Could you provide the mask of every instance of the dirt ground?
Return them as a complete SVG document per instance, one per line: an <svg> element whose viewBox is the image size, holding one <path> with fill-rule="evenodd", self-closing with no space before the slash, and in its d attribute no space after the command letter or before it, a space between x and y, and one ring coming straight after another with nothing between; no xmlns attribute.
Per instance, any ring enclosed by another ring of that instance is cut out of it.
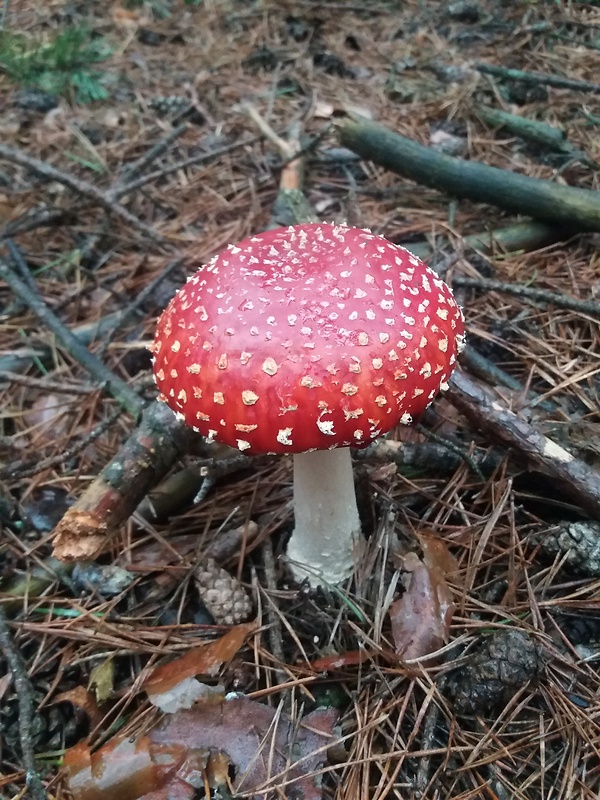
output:
<svg viewBox="0 0 600 800"><path fill-rule="evenodd" d="M569 800L600 797L600 301L599 224L559 224L549 215L461 198L394 173L344 147L342 125L357 113L442 154L583 190L598 205L600 13L597 2L263 1L34 2L8 0L0 14L0 797L151 798L464 798ZM305 196L319 219L364 227L417 251L447 280L464 309L468 342L460 372L478 396L455 382L415 426L394 431L380 444L354 454L355 479L367 550L350 584L313 593L291 581L283 554L293 525L290 457L245 458L219 445L212 447L157 415L149 349L158 316L186 277L219 250L269 226L289 155L300 152ZM544 140L485 117L489 108L553 127ZM80 557L66 562L53 557L52 537L73 514L62 554ZM81 32L55 56L30 57L73 30ZM518 245L493 238L492 231L523 222ZM77 538L94 506L95 539ZM506 73L507 68L538 73L537 79Z"/></svg>

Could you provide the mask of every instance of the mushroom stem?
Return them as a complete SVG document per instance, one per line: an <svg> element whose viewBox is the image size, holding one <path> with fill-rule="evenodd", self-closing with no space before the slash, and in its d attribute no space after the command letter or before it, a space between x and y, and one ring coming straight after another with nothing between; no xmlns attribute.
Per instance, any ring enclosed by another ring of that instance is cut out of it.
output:
<svg viewBox="0 0 600 800"><path fill-rule="evenodd" d="M343 582L352 574L356 554L355 550L361 539L360 523L356 500L350 450L348 447L294 454L294 494L295 528L288 545L287 555L294 578L299 581L307 579L312 588Z"/></svg>

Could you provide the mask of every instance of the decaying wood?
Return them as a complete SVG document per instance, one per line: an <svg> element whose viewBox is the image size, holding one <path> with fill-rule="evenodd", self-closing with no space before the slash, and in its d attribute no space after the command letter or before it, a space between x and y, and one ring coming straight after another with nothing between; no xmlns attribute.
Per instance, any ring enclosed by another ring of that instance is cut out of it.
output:
<svg viewBox="0 0 600 800"><path fill-rule="evenodd" d="M596 519L600 519L600 474L552 440L536 430L533 426L501 404L493 395L470 379L461 369L455 371L450 381L451 389L447 396L450 402L481 431L488 435L495 443L501 442L527 461L536 469L555 480L558 491L569 496Z"/></svg>
<svg viewBox="0 0 600 800"><path fill-rule="evenodd" d="M120 450L74 505L65 514L55 529L53 540L55 556L63 561L93 559L102 549L108 537L130 516L147 493L166 473L178 456L184 453L196 434L176 417L165 404L154 402L143 412L141 422Z"/></svg>
<svg viewBox="0 0 600 800"><path fill-rule="evenodd" d="M559 227L532 220L464 236L462 241L465 248L473 248L487 255L509 252L526 252L550 245L564 238L565 233ZM406 246L412 252L425 261L433 255L440 247L444 248L444 244L436 241L436 246L427 242L412 242Z"/></svg>
<svg viewBox="0 0 600 800"><path fill-rule="evenodd" d="M428 187L447 192L453 196L490 204L514 213L518 213L578 230L600 232L600 199L598 193L530 177L476 162L445 155L362 117L352 117L340 124L340 140L343 146L350 148L363 157Z"/></svg>

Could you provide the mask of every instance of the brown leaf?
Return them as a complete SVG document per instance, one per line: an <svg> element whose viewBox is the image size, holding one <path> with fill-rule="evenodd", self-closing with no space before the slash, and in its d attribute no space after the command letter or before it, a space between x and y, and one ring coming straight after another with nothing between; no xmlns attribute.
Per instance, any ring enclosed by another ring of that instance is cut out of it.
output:
<svg viewBox="0 0 600 800"><path fill-rule="evenodd" d="M242 646L247 638L255 629L255 623L246 623L234 627L219 639L205 643L191 650L183 656L158 667L153 670L143 683L143 688L148 694L157 695L172 691L175 686L186 679L197 675L214 676L225 662L229 662Z"/></svg>
<svg viewBox="0 0 600 800"><path fill-rule="evenodd" d="M230 765L234 772L233 788L236 793L244 792L246 797L264 798L268 787L286 786L285 795L301 797L305 800L322 800L321 776L317 774L326 761L326 748L330 743L339 712L334 709L318 709L299 721L293 721L276 709L244 697L224 701L220 706L203 705L171 715L159 728L133 740L128 736L119 736L93 754L85 743L67 750L64 760L69 787L76 800L192 800L204 786L224 786L228 783Z"/></svg>
<svg viewBox="0 0 600 800"><path fill-rule="evenodd" d="M50 705L62 702L68 702L81 710L86 714L90 721L91 727L95 727L103 717L93 695L89 690L82 686L77 686L72 689L59 694L50 701Z"/></svg>
<svg viewBox="0 0 600 800"><path fill-rule="evenodd" d="M432 536L420 536L425 560L420 560L415 553L408 553L404 558L404 570L410 573L407 587L403 595L391 605L389 613L392 627L392 635L397 652L406 660L422 657L440 648L448 639L449 629L454 609L452 594L445 577L446 572L457 572L458 565L443 541Z"/></svg>
<svg viewBox="0 0 600 800"><path fill-rule="evenodd" d="M322 767L326 759L325 746L329 744L338 715L337 709L319 709L309 714L300 722L295 722L273 708L241 696L225 702L219 706L203 705L173 715L159 728L150 734L153 742L167 746L182 742L195 749L208 748L226 753L235 770L234 789L236 793L259 793L262 800L267 787L279 786L293 780L284 793L287 796L298 796L306 800L322 800L320 776L310 775Z"/></svg>
<svg viewBox="0 0 600 800"><path fill-rule="evenodd" d="M93 754L86 743L81 743L67 750L63 759L69 787L75 800L136 800L143 797L150 799L192 800L203 783L203 777L209 754L206 750L199 751L181 742L167 746L155 745L147 735L136 739L126 736L119 736Z"/></svg>
<svg viewBox="0 0 600 800"><path fill-rule="evenodd" d="M459 571L459 566L456 558L452 555L444 541L430 531L424 531L417 535L423 552L423 560L426 565L433 569L437 569L449 578Z"/></svg>

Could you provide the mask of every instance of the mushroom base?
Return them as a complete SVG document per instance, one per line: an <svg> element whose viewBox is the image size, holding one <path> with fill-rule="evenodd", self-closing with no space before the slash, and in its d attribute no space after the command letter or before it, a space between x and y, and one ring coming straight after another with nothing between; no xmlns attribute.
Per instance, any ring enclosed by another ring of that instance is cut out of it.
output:
<svg viewBox="0 0 600 800"><path fill-rule="evenodd" d="M288 545L287 556L292 574L299 583L307 579L312 588L340 583L352 575L358 545L362 539L354 485L350 449L345 448L294 454L294 496L295 528Z"/></svg>

